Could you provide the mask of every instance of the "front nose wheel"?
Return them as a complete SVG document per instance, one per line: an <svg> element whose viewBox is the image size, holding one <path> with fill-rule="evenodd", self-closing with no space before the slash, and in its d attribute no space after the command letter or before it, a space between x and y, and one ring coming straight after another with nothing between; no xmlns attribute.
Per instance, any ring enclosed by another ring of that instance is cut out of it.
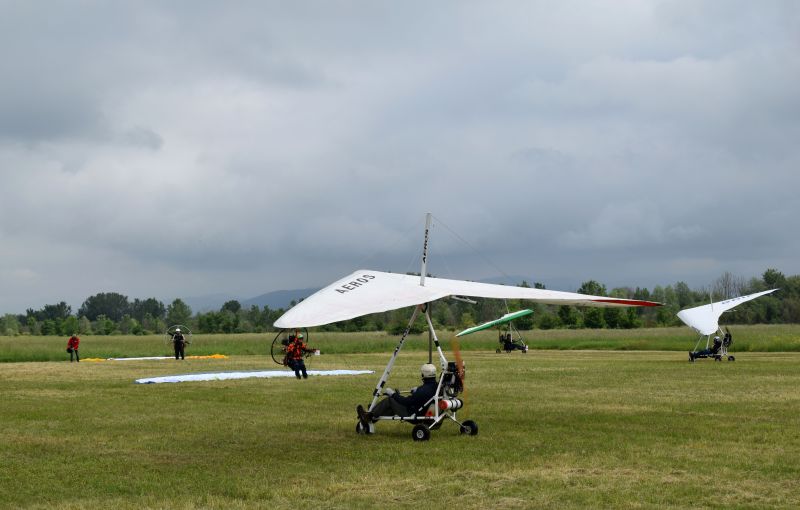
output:
<svg viewBox="0 0 800 510"><path fill-rule="evenodd" d="M478 434L478 427L475 422L471 420L467 420L461 425L460 430L460 434L467 434L473 436Z"/></svg>
<svg viewBox="0 0 800 510"><path fill-rule="evenodd" d="M370 423L365 426L360 420L356 426L356 433L360 435L369 435L374 434L375 428L374 423Z"/></svg>
<svg viewBox="0 0 800 510"><path fill-rule="evenodd" d="M413 428L412 433L412 437L414 441L426 441L430 439L430 431L425 425L419 424Z"/></svg>

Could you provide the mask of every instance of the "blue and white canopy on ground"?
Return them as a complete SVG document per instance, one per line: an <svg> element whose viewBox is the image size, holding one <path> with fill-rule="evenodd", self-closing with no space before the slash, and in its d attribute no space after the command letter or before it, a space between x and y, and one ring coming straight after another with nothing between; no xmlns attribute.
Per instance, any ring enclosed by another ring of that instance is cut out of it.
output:
<svg viewBox="0 0 800 510"><path fill-rule="evenodd" d="M265 371L228 372L208 373L200 373L173 375L139 379L134 381L138 384L148 384L171 383L244 379L251 378L291 378L296 377L294 372L290 370L269 370ZM308 370L308 375L315 376L328 376L351 375L371 374L375 372L371 370Z"/></svg>
<svg viewBox="0 0 800 510"><path fill-rule="evenodd" d="M677 313L677 316L687 325L702 335L711 335L719 330L719 319L722 313L735 307L743 303L773 292L779 289L773 289L756 293L696 307L686 309Z"/></svg>
<svg viewBox="0 0 800 510"><path fill-rule="evenodd" d="M493 326L510 322L516 319L533 313L533 311L529 309L526 309L506 314L500 318L463 330L454 336L459 337L487 329Z"/></svg>
<svg viewBox="0 0 800 510"><path fill-rule="evenodd" d="M602 307L659 306L656 302L587 295L567 292L427 277L424 286L420 285L420 276L390 273L370 270L359 270L322 289L290 309L274 323L274 327L284 329L319 326L370 314L423 304L451 296L462 296L499 299L521 299L545 304Z"/></svg>

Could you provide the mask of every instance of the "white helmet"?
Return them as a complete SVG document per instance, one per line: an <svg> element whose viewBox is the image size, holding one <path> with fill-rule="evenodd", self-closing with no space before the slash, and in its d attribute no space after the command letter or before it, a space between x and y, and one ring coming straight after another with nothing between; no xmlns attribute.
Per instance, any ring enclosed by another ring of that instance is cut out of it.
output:
<svg viewBox="0 0 800 510"><path fill-rule="evenodd" d="M177 329L174 331L179 332L181 331L180 328L175 328Z"/></svg>
<svg viewBox="0 0 800 510"><path fill-rule="evenodd" d="M427 363L421 366L421 374L422 378L436 378L436 367L432 364Z"/></svg>

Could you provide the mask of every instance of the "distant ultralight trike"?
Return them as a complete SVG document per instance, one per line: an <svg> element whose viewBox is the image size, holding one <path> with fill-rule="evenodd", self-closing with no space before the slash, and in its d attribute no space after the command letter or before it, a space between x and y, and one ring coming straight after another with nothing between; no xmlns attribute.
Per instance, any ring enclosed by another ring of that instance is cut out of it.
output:
<svg viewBox="0 0 800 510"><path fill-rule="evenodd" d="M684 323L700 334L694 349L689 352L689 361L693 362L698 359L709 358L719 361L726 357L728 361L735 361L735 356L728 352L733 343L733 339L730 332L723 333L719 325L719 320L722 314L743 303L773 292L779 289L773 289L738 297L682 310L676 314ZM705 337L705 349L701 350L697 349ZM717 335L711 343L712 335Z"/></svg>

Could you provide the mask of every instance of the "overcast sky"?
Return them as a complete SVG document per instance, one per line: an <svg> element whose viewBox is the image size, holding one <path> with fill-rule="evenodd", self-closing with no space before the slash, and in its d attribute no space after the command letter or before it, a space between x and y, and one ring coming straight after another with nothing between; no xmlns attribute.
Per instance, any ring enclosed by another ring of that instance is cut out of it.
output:
<svg viewBox="0 0 800 510"><path fill-rule="evenodd" d="M0 312L19 313L63 300L76 307L97 291L163 299L219 293L245 298L274 290L323 286L363 266L400 272L417 269L425 211L436 215L430 270L438 276L472 279L519 275L546 282L579 282L592 278L610 285L648 286L686 281L692 288L707 285L726 271L748 279L773 266L787 274L800 274L800 1L606 1L398 2L0 1Z"/></svg>

